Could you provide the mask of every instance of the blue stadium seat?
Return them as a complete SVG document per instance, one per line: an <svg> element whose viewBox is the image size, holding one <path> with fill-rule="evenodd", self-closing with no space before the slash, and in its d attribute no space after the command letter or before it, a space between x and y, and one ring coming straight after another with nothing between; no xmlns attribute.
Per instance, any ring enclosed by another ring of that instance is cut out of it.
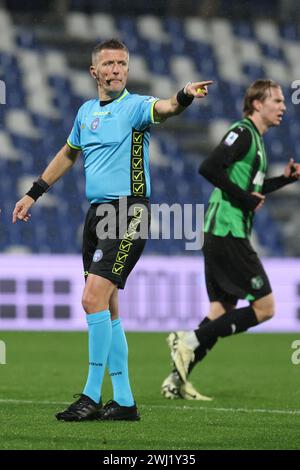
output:
<svg viewBox="0 0 300 470"><path fill-rule="evenodd" d="M236 36L241 39L246 39L250 40L254 39L254 34L252 26L250 22L242 21L234 21L232 25L233 31Z"/></svg>
<svg viewBox="0 0 300 470"><path fill-rule="evenodd" d="M27 29L22 29L20 30L19 30L16 38L16 42L19 47L28 48L33 49L37 47L37 42L36 44L35 36L33 32Z"/></svg>
<svg viewBox="0 0 300 470"><path fill-rule="evenodd" d="M124 41L132 54L140 53L142 49L141 48L140 43L134 18L127 16L121 16L116 19L116 23L119 30L121 39Z"/></svg>
<svg viewBox="0 0 300 470"><path fill-rule="evenodd" d="M171 51L171 47L167 44L163 44L157 41L144 41L144 53L147 59L149 69L152 73L160 75L169 75L169 60Z"/></svg>
<svg viewBox="0 0 300 470"><path fill-rule="evenodd" d="M249 82L249 83L264 76L263 68L262 67L252 63L244 63L242 69L244 74L246 75Z"/></svg>
<svg viewBox="0 0 300 470"><path fill-rule="evenodd" d="M266 58L277 60L284 60L284 58L283 53L281 49L273 46L273 45L263 43L265 44L261 44L261 48L263 53Z"/></svg>
<svg viewBox="0 0 300 470"><path fill-rule="evenodd" d="M280 31L282 38L283 38L290 41L299 41L300 37L300 34L298 26L296 23L285 23L280 26Z"/></svg>

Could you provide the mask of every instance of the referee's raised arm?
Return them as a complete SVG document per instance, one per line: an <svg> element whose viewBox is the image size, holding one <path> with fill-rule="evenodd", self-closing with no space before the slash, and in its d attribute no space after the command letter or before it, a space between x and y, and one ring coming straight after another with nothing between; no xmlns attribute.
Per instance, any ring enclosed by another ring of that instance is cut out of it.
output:
<svg viewBox="0 0 300 470"><path fill-rule="evenodd" d="M186 107L190 105L193 102L194 98L200 99L205 97L208 93L208 86L214 82L210 80L209 81L195 82L188 82L182 90L168 99L160 99L155 103L154 108L154 117L156 122L161 122L172 116L179 114L184 111Z"/></svg>
<svg viewBox="0 0 300 470"><path fill-rule="evenodd" d="M26 223L30 217L29 210L39 197L44 193L60 178L72 167L81 152L80 150L74 149L67 144L65 144L52 160L47 167L41 176L35 181L30 189L23 198L21 198L16 204L13 213L13 223L16 223L18 219Z"/></svg>

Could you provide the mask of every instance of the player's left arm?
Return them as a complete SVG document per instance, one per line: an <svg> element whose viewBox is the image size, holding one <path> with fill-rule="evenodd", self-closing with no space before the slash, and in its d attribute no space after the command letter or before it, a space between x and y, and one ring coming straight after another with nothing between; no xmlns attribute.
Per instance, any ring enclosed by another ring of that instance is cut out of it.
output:
<svg viewBox="0 0 300 470"><path fill-rule="evenodd" d="M160 99L154 103L154 118L155 122L161 122L172 116L179 114L185 110L187 106L191 104L194 98L201 99L205 97L208 93L208 86L214 82L209 80L210 81L206 81L189 83L181 90L170 98L168 99Z"/></svg>
<svg viewBox="0 0 300 470"><path fill-rule="evenodd" d="M284 174L280 176L271 178L265 179L262 190L262 194L267 194L275 191L287 185L295 182L300 179L300 164L293 161L293 159L290 159L284 170Z"/></svg>

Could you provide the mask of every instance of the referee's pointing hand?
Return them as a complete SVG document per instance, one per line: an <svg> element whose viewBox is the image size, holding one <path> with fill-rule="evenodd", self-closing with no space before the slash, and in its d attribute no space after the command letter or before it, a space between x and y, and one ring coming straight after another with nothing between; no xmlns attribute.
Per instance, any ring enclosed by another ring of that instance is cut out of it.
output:
<svg viewBox="0 0 300 470"><path fill-rule="evenodd" d="M213 81L209 80L210 81L197 82L189 83L187 87L186 88L186 92L188 96L193 96L196 98L201 98L205 97L208 93L208 89L207 87L212 84L213 84Z"/></svg>

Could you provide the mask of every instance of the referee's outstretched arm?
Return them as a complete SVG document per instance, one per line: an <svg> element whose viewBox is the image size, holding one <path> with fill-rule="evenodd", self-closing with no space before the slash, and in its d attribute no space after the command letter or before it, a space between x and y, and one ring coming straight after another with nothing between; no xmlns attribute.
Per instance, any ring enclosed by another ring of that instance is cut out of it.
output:
<svg viewBox="0 0 300 470"><path fill-rule="evenodd" d="M160 99L155 103L154 108L154 117L156 122L161 122L165 120L169 117L179 114L188 106L191 104L194 98L204 98L208 93L208 85L210 85L214 82L210 80L209 81L197 82L188 82L184 88L170 98L168 99Z"/></svg>

